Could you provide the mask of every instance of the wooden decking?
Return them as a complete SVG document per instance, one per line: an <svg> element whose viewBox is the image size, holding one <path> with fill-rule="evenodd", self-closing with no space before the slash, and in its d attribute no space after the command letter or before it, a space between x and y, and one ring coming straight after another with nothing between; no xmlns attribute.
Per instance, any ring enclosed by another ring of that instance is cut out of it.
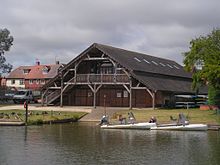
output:
<svg viewBox="0 0 220 165"><path fill-rule="evenodd" d="M25 125L25 123L20 121L0 121L0 126L21 126Z"/></svg>

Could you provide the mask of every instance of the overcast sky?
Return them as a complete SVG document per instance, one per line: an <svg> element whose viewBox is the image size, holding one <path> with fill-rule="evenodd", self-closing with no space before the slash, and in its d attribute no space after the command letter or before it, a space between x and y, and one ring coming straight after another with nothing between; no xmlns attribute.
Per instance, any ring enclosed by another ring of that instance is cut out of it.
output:
<svg viewBox="0 0 220 165"><path fill-rule="evenodd" d="M14 44L9 52L5 54L8 62L12 64L14 68L21 65L33 65L38 58L42 64L55 63L56 59L63 63L67 63L88 47L95 42L109 45L165 58L172 59L181 64L183 59L182 52L187 51L189 47L190 40L200 35L204 35L208 33L214 28L220 27L220 0L0 0L0 29L7 28L11 33L14 38Z"/></svg>

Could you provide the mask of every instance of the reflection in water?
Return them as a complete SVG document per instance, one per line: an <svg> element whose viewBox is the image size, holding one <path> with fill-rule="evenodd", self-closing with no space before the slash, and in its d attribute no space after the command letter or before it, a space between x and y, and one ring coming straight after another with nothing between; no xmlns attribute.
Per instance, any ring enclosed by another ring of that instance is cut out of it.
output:
<svg viewBox="0 0 220 165"><path fill-rule="evenodd" d="M101 130L99 127L92 123L73 123L75 124L53 125L23 127L0 127L0 159L1 165L21 165L26 164L30 165L47 164L51 164L55 165L62 164L164 164L220 164L219 154L220 142L220 136L218 132L198 132L166 131L127 130Z"/></svg>

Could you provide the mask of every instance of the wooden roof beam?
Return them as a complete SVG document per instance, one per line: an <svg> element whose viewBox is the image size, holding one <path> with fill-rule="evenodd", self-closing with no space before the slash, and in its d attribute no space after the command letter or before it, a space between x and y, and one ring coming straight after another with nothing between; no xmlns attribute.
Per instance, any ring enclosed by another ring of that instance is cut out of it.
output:
<svg viewBox="0 0 220 165"><path fill-rule="evenodd" d="M109 58L101 57L88 57L84 59L84 61L88 61L97 60L109 60Z"/></svg>

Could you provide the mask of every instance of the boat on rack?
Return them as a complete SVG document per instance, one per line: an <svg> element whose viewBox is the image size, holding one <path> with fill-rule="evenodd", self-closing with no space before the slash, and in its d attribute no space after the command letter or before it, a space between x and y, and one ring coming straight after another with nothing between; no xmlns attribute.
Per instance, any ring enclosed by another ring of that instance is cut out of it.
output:
<svg viewBox="0 0 220 165"><path fill-rule="evenodd" d="M144 123L136 123L120 124L107 124L101 125L101 128L104 129L142 129L149 130L154 127L156 127L156 123L142 122Z"/></svg>
<svg viewBox="0 0 220 165"><path fill-rule="evenodd" d="M208 130L208 126L205 124L191 124L183 125L165 124L161 124L163 125L158 125L154 127L151 127L150 130L166 130L181 131L206 131Z"/></svg>

